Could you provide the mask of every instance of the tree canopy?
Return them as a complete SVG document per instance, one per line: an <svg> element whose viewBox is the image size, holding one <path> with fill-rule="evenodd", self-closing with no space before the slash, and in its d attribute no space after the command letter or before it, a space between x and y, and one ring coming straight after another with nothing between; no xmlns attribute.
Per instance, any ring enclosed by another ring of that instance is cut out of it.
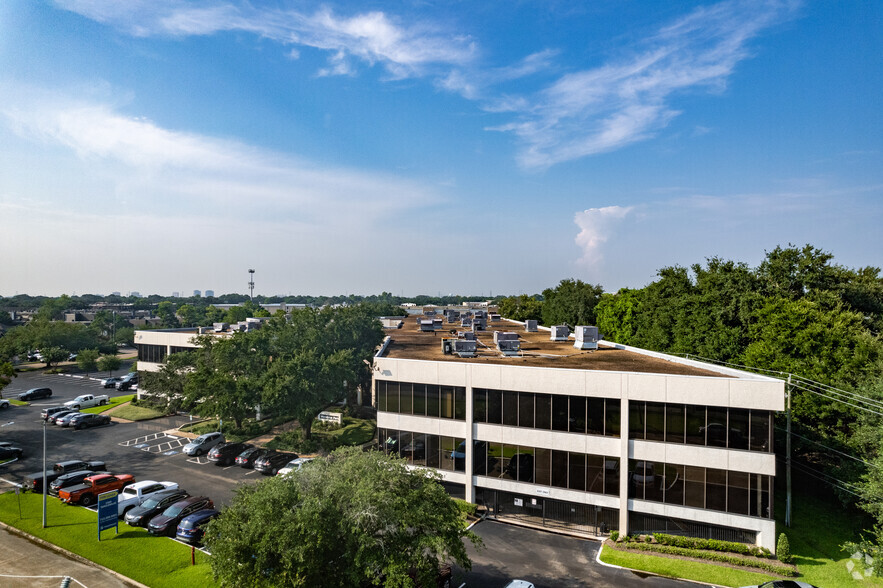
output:
<svg viewBox="0 0 883 588"><path fill-rule="evenodd" d="M257 484L240 485L232 502L206 529L205 542L212 553L212 571L221 586L252 587L277 586L433 586L440 565L452 561L468 570L471 566L463 539L479 544L480 540L465 527L458 508L439 483L439 475L426 469L409 469L404 460L351 447L338 449L325 459L315 460L291 476L270 478Z"/></svg>

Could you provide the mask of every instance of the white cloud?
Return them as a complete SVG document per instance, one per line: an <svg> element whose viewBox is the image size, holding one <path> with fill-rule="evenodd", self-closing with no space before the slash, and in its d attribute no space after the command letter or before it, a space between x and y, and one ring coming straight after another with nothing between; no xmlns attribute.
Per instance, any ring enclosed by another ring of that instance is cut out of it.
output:
<svg viewBox="0 0 883 588"><path fill-rule="evenodd" d="M614 150L647 138L666 125L679 112L669 104L677 93L703 88L712 91L722 90L739 62L750 56L746 43L764 29L785 18L793 9L793 3L779 0L733 0L706 7L701 7L650 37L633 57L590 69L567 74L529 99L529 106L520 111L516 121L488 129L515 133L524 145L517 159L526 168L544 168L562 162Z"/></svg>
<svg viewBox="0 0 883 588"><path fill-rule="evenodd" d="M634 207L609 206L600 208L592 208L575 213L574 221L580 229L575 239L576 244L580 247L583 253L578 262L593 268L597 267L603 258L601 250L603 245L607 240L617 224L634 210Z"/></svg>

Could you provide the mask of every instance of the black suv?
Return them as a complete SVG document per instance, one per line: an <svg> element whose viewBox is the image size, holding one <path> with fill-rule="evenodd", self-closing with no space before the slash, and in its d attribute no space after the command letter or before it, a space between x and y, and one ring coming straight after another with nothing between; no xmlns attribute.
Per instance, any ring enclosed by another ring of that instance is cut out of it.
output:
<svg viewBox="0 0 883 588"><path fill-rule="evenodd" d="M137 372L132 372L123 377L120 381L116 383L116 389L122 391L131 389L133 385L138 385L138 376Z"/></svg>
<svg viewBox="0 0 883 588"><path fill-rule="evenodd" d="M171 489L157 492L151 495L138 506L128 511L125 516L125 522L131 526L137 526L146 528L153 517L159 515L167 508L173 504L190 496L188 492L182 489Z"/></svg>
<svg viewBox="0 0 883 588"><path fill-rule="evenodd" d="M177 502L168 508L161 514L153 518L148 525L148 530L151 534L162 535L174 535L177 529L178 523L185 517L189 515L205 509L212 509L214 506L213 501L207 497L202 496L198 497L189 497Z"/></svg>
<svg viewBox="0 0 883 588"><path fill-rule="evenodd" d="M250 444L238 442L229 442L219 444L212 448L207 455L208 460L215 462L216 465L221 466L229 465L233 464L237 456L244 451L252 447Z"/></svg>
<svg viewBox="0 0 883 588"><path fill-rule="evenodd" d="M65 488L82 483L85 478L96 474L96 472L89 470L80 470L60 476L50 483L48 493L53 496L58 496L59 490Z"/></svg>
<svg viewBox="0 0 883 588"><path fill-rule="evenodd" d="M18 399L24 401L29 401L44 398L48 398L52 396L52 390L49 388L34 388L22 393L18 394Z"/></svg>
<svg viewBox="0 0 883 588"><path fill-rule="evenodd" d="M273 451L262 457L257 459L254 465L254 469L265 475L275 475L281 467L283 467L291 460L298 458L298 454L286 453Z"/></svg>

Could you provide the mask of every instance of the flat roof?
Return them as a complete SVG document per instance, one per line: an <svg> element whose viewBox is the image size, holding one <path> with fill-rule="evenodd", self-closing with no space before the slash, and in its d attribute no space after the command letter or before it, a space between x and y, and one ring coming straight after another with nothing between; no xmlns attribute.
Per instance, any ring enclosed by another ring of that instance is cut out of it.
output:
<svg viewBox="0 0 883 588"><path fill-rule="evenodd" d="M445 355L442 350L442 338L457 338L456 332L466 330L457 323L443 323L442 328L433 332L421 332L415 320L425 317L417 316L407 317L400 329L386 331L390 338L389 343L378 356L396 359L404 359L555 368L631 372L712 377L735 377L734 373L722 373L711 366L707 369L694 366L700 362L688 361L672 356L668 361L663 354L651 352L644 353L633 348L623 349L602 343L597 350L580 350L575 348L572 336L568 341L551 341L549 330L540 328L537 332L526 332L522 324L506 321L488 322L487 330L475 332L478 343L476 357L462 358L455 354ZM503 356L494 343L494 331L516 333L521 343L521 353L516 356Z"/></svg>

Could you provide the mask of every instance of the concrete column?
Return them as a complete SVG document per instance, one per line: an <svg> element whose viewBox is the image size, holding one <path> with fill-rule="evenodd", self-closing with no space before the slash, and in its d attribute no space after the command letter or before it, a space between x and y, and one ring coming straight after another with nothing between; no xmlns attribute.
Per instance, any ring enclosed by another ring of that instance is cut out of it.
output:
<svg viewBox="0 0 883 588"><path fill-rule="evenodd" d="M473 423L473 390L471 384L471 370L467 366L466 373L465 392L466 402L466 440L465 438L466 447L465 474L466 474L465 493L464 499L470 503L474 502L474 482L473 473L475 426Z"/></svg>
<svg viewBox="0 0 883 588"><path fill-rule="evenodd" d="M629 448L629 410L627 380L623 375L623 383L621 387L622 395L620 401L621 420L620 427L620 464L619 473L620 477L619 482L620 501L619 518L619 530L620 534L624 534L628 533L628 477L627 472L628 468Z"/></svg>

